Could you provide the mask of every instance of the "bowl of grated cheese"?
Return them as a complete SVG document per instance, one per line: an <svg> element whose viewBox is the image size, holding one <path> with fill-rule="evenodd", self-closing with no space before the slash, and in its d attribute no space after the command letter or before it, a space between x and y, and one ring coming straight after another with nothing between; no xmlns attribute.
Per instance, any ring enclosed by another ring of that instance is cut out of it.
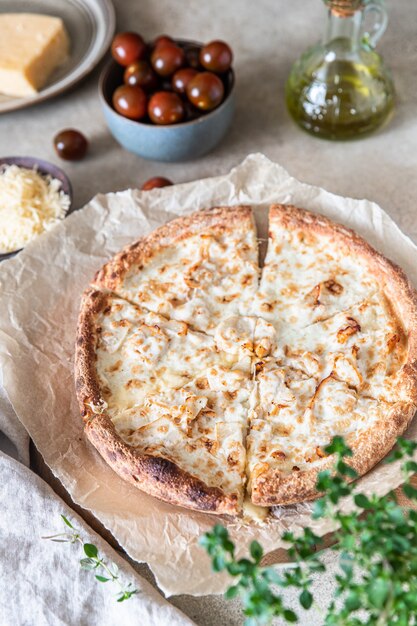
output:
<svg viewBox="0 0 417 626"><path fill-rule="evenodd" d="M65 218L71 209L72 197L71 183L65 173L58 167L48 162L33 157L5 157L0 159L0 259L8 258L20 250L37 237Z"/></svg>

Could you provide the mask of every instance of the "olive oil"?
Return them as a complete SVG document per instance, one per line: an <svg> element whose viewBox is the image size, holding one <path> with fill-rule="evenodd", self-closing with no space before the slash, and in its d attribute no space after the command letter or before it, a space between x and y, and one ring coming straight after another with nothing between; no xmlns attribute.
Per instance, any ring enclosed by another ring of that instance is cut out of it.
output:
<svg viewBox="0 0 417 626"><path fill-rule="evenodd" d="M357 10L345 15L335 14L330 11L325 41L307 50L293 66L286 87L286 99L288 110L296 122L305 130L319 137L342 140L349 139L368 134L377 128L390 117L394 104L394 87L389 73L384 66L382 59L372 48L361 32L362 12Z"/></svg>

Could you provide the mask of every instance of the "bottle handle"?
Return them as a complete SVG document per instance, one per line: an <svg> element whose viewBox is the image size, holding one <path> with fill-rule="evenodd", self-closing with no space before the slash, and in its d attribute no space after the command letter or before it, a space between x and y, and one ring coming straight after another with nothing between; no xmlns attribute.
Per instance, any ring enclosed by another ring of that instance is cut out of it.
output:
<svg viewBox="0 0 417 626"><path fill-rule="evenodd" d="M374 49L387 28L388 20L388 16L384 0L369 0L365 2L363 9L363 25L367 20L367 16L373 16L369 29L365 26L362 37L362 42L367 48Z"/></svg>

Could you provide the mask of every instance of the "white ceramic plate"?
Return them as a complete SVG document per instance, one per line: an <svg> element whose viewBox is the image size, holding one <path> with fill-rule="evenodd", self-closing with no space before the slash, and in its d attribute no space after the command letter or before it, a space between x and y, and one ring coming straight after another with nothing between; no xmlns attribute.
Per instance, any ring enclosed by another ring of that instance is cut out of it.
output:
<svg viewBox="0 0 417 626"><path fill-rule="evenodd" d="M9 12L25 12L47 14L62 18L70 37L71 43L70 57L66 63L58 68L50 78L47 85L34 96L23 98L12 98L0 94L0 114L29 106L57 95L76 83L93 69L102 57L109 46L115 30L115 13L111 0L0 0L0 13Z"/></svg>

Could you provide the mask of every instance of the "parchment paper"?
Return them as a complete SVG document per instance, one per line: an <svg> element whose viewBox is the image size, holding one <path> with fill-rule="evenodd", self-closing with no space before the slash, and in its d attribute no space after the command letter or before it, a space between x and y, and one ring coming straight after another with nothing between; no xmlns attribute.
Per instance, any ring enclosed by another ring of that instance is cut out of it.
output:
<svg viewBox="0 0 417 626"><path fill-rule="evenodd" d="M184 593L198 595L223 592L228 579L211 572L209 559L197 543L198 538L217 521L215 517L191 512L159 502L126 483L113 472L84 438L73 386L73 347L80 297L96 270L121 247L177 215L216 205L248 203L255 208L261 237L266 237L266 206L272 202L292 203L322 213L353 228L379 249L402 266L417 285L417 248L379 207L371 202L338 197L321 189L297 182L281 167L259 154L249 156L228 175L143 193L133 190L97 196L86 206L31 244L21 254L0 266L0 363L5 391L14 409L47 463L77 503L89 510L105 525L132 558L149 564L162 590L168 595ZM284 528L295 530L308 525L321 535L331 530L330 522L312 521L308 504L278 509L276 517L263 527L228 521L227 526L243 555L250 540L257 538L269 552L283 546L280 537ZM383 494L402 483L398 465L380 465L359 481L362 491ZM417 439L417 424L415 419L407 435ZM345 501L344 508L352 507L351 501Z"/></svg>

